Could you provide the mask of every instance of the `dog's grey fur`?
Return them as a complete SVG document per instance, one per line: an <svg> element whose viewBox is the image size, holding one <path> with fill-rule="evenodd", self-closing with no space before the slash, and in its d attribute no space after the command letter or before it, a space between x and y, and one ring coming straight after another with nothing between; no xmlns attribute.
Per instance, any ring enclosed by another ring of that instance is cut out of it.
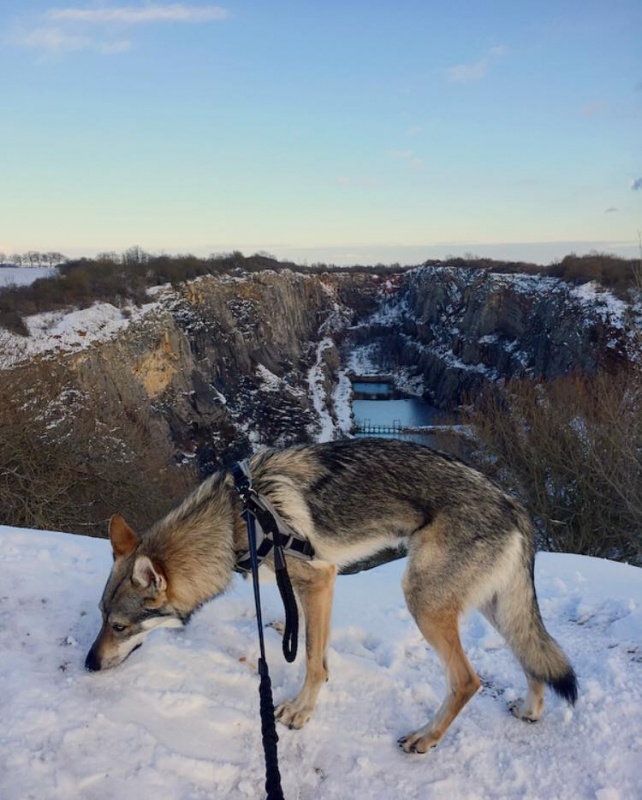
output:
<svg viewBox="0 0 642 800"><path fill-rule="evenodd" d="M573 704L577 697L576 677L565 655L545 629L539 612L533 579L535 549L532 526L523 508L483 475L457 459L416 444L387 439L356 439L263 452L249 460L255 490L268 498L285 520L312 543L317 557L310 563L287 558L292 581L306 618L307 675L299 697L280 706L276 715L291 727L301 727L311 716L320 687L328 675L326 662L333 583L337 570L391 548L403 548L409 557L403 583L407 604L425 637L440 655L448 676L448 694L433 720L399 741L405 751L424 752L438 742L453 719L481 684L462 650L458 632L458 618L465 609L476 606L503 635L525 671L529 687L528 699L512 706L515 715L533 721L542 714L544 682ZM86 660L87 669L98 670L118 665L158 625L182 625L198 606L222 593L231 582L236 554L247 549L247 535L231 476L219 472L205 481L175 510L139 538L118 515L112 518L110 532L115 562L101 601L104 625Z"/></svg>

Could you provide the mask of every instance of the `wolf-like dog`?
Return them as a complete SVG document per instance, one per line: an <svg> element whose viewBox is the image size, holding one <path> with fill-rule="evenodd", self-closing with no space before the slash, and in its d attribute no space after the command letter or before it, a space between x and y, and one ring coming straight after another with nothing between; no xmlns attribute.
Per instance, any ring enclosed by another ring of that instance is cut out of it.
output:
<svg viewBox="0 0 642 800"><path fill-rule="evenodd" d="M504 637L526 673L529 694L510 708L517 717L534 722L543 714L545 683L573 705L577 697L577 677L562 650L545 629L538 606L533 576L535 549L532 525L523 507L483 475L460 460L424 446L404 441L375 438L346 440L261 452L248 461L255 490L272 504L284 521L312 544L316 556L309 562L286 556L292 583L305 617L307 672L299 695L277 707L277 718L291 728L301 728L312 715L320 688L328 677L327 656L333 588L337 571L393 548L408 554L403 586L407 605L425 639L438 653L447 674L447 695L429 723L398 740L404 751L422 753L435 746L481 683L463 651L459 635L459 617L467 608L476 607ZM247 529L241 516L242 506L230 474L221 470L204 481L183 503L139 537L118 514L111 518L109 532L115 561L100 604L104 624L86 659L87 670L103 670L120 664L154 627L185 625L195 608L224 592L231 582L237 557L247 550Z"/></svg>

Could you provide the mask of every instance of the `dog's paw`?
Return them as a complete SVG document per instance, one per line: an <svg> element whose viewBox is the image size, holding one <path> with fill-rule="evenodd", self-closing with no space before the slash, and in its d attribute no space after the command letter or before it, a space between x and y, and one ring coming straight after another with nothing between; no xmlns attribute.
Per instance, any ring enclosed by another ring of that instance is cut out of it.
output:
<svg viewBox="0 0 642 800"><path fill-rule="evenodd" d="M441 737L440 737L424 728L408 734L397 740L400 747L407 753L412 753L423 754L436 747L439 742Z"/></svg>
<svg viewBox="0 0 642 800"><path fill-rule="evenodd" d="M283 703L277 707L275 714L277 720L291 729L301 729L308 721L312 714L313 708L306 706L300 706L294 699Z"/></svg>
<svg viewBox="0 0 642 800"><path fill-rule="evenodd" d="M528 705L524 699L518 699L508 704L508 708L511 714L517 718L530 723L538 722L542 712L538 713Z"/></svg>

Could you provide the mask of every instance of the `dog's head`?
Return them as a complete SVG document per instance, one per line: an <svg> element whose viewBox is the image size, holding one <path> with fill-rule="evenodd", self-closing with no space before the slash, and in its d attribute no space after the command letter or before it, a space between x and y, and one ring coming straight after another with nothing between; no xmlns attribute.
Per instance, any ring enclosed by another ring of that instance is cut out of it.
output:
<svg viewBox="0 0 642 800"><path fill-rule="evenodd" d="M109 534L113 551L114 563L100 603L103 625L86 658L85 668L92 671L103 670L117 666L132 652L140 646L148 632L157 627L181 627L184 621L169 602L167 592L167 579L160 565L153 562L148 555L140 552L140 540L119 514L110 519Z"/></svg>

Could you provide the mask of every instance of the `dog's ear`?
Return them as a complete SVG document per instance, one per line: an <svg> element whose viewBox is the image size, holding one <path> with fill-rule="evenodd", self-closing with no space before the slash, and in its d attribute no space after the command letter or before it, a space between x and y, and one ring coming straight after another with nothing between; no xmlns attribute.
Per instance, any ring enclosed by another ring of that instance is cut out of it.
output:
<svg viewBox="0 0 642 800"><path fill-rule="evenodd" d="M167 587L167 582L164 574L158 569L154 565L150 558L144 555L140 555L136 559L133 570L132 577L133 582L143 588L152 587L158 592L165 591Z"/></svg>
<svg viewBox="0 0 642 800"><path fill-rule="evenodd" d="M112 546L114 559L129 555L135 550L139 543L138 537L120 514L116 514L111 517L109 524L109 535Z"/></svg>

